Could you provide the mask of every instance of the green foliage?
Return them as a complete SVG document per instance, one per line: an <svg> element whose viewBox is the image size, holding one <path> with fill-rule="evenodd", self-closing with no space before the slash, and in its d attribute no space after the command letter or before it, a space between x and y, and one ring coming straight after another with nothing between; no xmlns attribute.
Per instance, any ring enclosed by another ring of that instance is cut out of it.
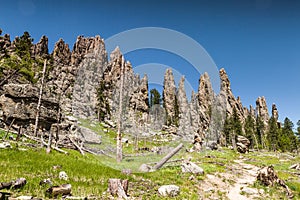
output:
<svg viewBox="0 0 300 200"><path fill-rule="evenodd" d="M12 74L17 74L22 75L19 80L19 81L23 82L24 81L28 81L31 83L36 83L38 79L34 77L36 77L36 73L41 70L43 65L43 61L39 60L36 60L31 57L31 51L32 43L33 39L31 37L28 32L24 32L24 33L19 39L18 36L14 42L15 48L15 53L9 55L1 60L0 67L0 72L3 72L4 68L11 72L6 76L8 76Z"/></svg>
<svg viewBox="0 0 300 200"><path fill-rule="evenodd" d="M243 135L242 126L239 116L238 116L236 108L234 108L233 111L232 115L230 118L227 114L225 121L223 131L226 138L226 141L227 145L231 143L235 142L236 136L239 135ZM236 144L232 144L233 146Z"/></svg>
<svg viewBox="0 0 300 200"><path fill-rule="evenodd" d="M27 31L19 38L18 36L16 39L14 44L15 44L16 49L15 51L19 57L20 56L22 58L30 52L30 48L31 48L33 44L32 45L33 40L28 32Z"/></svg>
<svg viewBox="0 0 300 200"><path fill-rule="evenodd" d="M258 140L258 144L262 146L263 146L264 142L264 132L265 126L260 116L257 116L256 121L256 132L255 132L257 140Z"/></svg>
<svg viewBox="0 0 300 200"><path fill-rule="evenodd" d="M279 131L277 121L273 116L269 119L268 125L269 127L267 137L269 150L274 150L272 151L278 150L279 140Z"/></svg>
<svg viewBox="0 0 300 200"><path fill-rule="evenodd" d="M287 118L285 118L283 127L280 131L279 140L279 148L283 151L291 151L296 150L298 145L297 144L297 139L293 131L293 129L294 125L293 125L292 121Z"/></svg>
<svg viewBox="0 0 300 200"><path fill-rule="evenodd" d="M154 88L150 90L150 98L149 107L152 107L153 105L160 104L161 102L161 96L157 89Z"/></svg>
<svg viewBox="0 0 300 200"><path fill-rule="evenodd" d="M251 142L250 146L253 147L254 147L254 143L255 143L257 139L255 135L255 122L253 118L251 117L253 116L248 115L245 121L244 129L245 131L245 135L249 140Z"/></svg>

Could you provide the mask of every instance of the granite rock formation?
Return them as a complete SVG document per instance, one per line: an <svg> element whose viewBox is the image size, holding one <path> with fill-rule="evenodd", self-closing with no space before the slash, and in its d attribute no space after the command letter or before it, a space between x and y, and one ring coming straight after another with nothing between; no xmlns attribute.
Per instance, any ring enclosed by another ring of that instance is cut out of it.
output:
<svg viewBox="0 0 300 200"><path fill-rule="evenodd" d="M175 104L177 103L176 96L176 88L173 73L171 68L167 69L164 76L163 95L163 100L164 106L166 113L167 121L167 125L175 124L176 117L176 106Z"/></svg>

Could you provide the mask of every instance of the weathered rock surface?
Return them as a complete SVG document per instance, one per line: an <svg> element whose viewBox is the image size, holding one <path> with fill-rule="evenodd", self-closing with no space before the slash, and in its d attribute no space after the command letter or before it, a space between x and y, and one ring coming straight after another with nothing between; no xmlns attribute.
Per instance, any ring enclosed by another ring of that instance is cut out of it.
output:
<svg viewBox="0 0 300 200"><path fill-rule="evenodd" d="M76 76L73 90L72 95L72 113L79 118L96 117L97 93L96 89L99 85L107 63L107 54L105 48L104 41L98 35L94 38L87 38L78 37L73 49L72 53L71 62L74 66L81 62L78 68L77 76Z"/></svg>
<svg viewBox="0 0 300 200"><path fill-rule="evenodd" d="M71 53L69 47L69 45L65 43L62 39L59 39L58 43L57 41L56 43L53 51L52 54L55 66L66 66L70 64L71 58Z"/></svg>
<svg viewBox="0 0 300 200"><path fill-rule="evenodd" d="M245 116L243 107L241 101L239 97L236 99L233 94L230 86L231 84L229 80L228 76L225 70L226 69L220 69L221 88L220 93L223 93L226 100L226 110L228 115L231 116L233 112L234 107L235 108L240 119L243 124L245 120Z"/></svg>
<svg viewBox="0 0 300 200"><path fill-rule="evenodd" d="M34 57L43 57L48 55L48 39L45 35L41 37L40 41L36 44L33 45L31 49L31 55Z"/></svg>
<svg viewBox="0 0 300 200"><path fill-rule="evenodd" d="M30 123L34 124L38 99L38 88L35 87L29 84L24 85L14 84L8 84L3 87L4 93L0 98L0 108L2 111L2 119L7 122L12 121L14 118L15 120L14 124L19 125L26 126L30 126ZM52 124L57 121L57 111L59 106L57 102L51 93L46 93L40 110L40 126L49 130Z"/></svg>
<svg viewBox="0 0 300 200"><path fill-rule="evenodd" d="M0 36L0 58L4 57L8 52L12 50L11 45L10 35L8 34L3 35L5 36Z"/></svg>
<svg viewBox="0 0 300 200"><path fill-rule="evenodd" d="M200 131L206 131L208 128L210 120L212 106L214 95L214 94L210 80L210 79L207 73L205 71L205 73L201 75L199 82L198 93L198 99L200 110L200 119L202 123L202 127L200 127Z"/></svg>
<svg viewBox="0 0 300 200"><path fill-rule="evenodd" d="M238 135L237 138L237 144L236 142L237 147L237 151L241 153L245 153L249 152L250 141L245 137L240 135Z"/></svg>
<svg viewBox="0 0 300 200"><path fill-rule="evenodd" d="M269 114L266 101L265 97L258 97L258 99L256 101L256 111L257 115L262 121L264 125L264 133L268 128L268 123L270 116L269 118Z"/></svg>
<svg viewBox="0 0 300 200"><path fill-rule="evenodd" d="M180 191L180 188L178 186L174 185L165 185L161 186L158 190L159 194L165 197L169 196L170 197L174 197L178 195Z"/></svg>
<svg viewBox="0 0 300 200"><path fill-rule="evenodd" d="M194 163L190 161L183 161L181 166L183 174L184 173L190 173L199 175L203 175L204 174L204 170L200 167Z"/></svg>
<svg viewBox="0 0 300 200"><path fill-rule="evenodd" d="M180 135L187 139L192 139L193 135L193 128L191 125L191 121L190 106L187 98L184 83L185 79L183 76L180 80L178 87L177 95L179 111L179 120L178 135Z"/></svg>
<svg viewBox="0 0 300 200"><path fill-rule="evenodd" d="M172 70L171 68L167 69L164 76L163 95L164 107L166 111L167 120L167 124L170 125L170 124L174 124L176 119L175 106L177 100L176 99L176 89L175 82Z"/></svg>
<svg viewBox="0 0 300 200"><path fill-rule="evenodd" d="M272 104L272 117L277 121L278 121L279 115L277 108L275 104Z"/></svg>

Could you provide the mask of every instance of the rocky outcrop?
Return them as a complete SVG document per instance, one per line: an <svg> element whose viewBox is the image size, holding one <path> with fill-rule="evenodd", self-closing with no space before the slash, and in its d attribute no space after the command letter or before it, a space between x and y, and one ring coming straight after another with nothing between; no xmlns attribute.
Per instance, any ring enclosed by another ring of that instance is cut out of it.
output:
<svg viewBox="0 0 300 200"><path fill-rule="evenodd" d="M278 111L276 105L277 104L272 104L272 116L277 122L279 117Z"/></svg>
<svg viewBox="0 0 300 200"><path fill-rule="evenodd" d="M148 112L148 78L146 74L139 82L137 89L136 89L130 97L129 104L130 108L133 110L139 111L143 113Z"/></svg>
<svg viewBox="0 0 300 200"><path fill-rule="evenodd" d="M39 89L29 84L22 85L16 84L8 84L3 87L4 91L0 98L0 110L2 110L1 117L5 122L11 122L14 118L14 125L22 126L26 129L30 130L35 121L37 104L38 101ZM52 93L45 93L42 102L40 112L40 116L39 121L40 129L50 130L52 124L57 122L58 117L57 113L59 105Z"/></svg>
<svg viewBox="0 0 300 200"><path fill-rule="evenodd" d="M103 51L104 41L104 40L99 37L101 36L92 37L88 37L78 36L73 48L71 56L71 65L78 66L84 58L84 56L90 53L95 53L98 51Z"/></svg>
<svg viewBox="0 0 300 200"><path fill-rule="evenodd" d="M11 48L11 44L10 35L8 34L3 35L5 36L0 36L0 58L1 58L8 54L8 52L12 50Z"/></svg>
<svg viewBox="0 0 300 200"><path fill-rule="evenodd" d="M53 51L52 54L55 66L66 66L70 64L71 58L71 53L69 47L69 45L65 43L62 39L59 39L58 43L57 41L56 43Z"/></svg>
<svg viewBox="0 0 300 200"><path fill-rule="evenodd" d="M34 57L44 57L48 55L48 39L45 35L41 37L40 41L36 44L32 45L31 50L31 56Z"/></svg>
<svg viewBox="0 0 300 200"><path fill-rule="evenodd" d="M205 71L205 73L201 75L199 82L198 93L199 113L200 116L199 116L201 123L199 124L199 128L198 132L201 133L203 133L207 131L210 123L211 112L212 110L212 105L214 97L214 94L210 80L210 79L207 73Z"/></svg>
<svg viewBox="0 0 300 200"><path fill-rule="evenodd" d="M163 99L164 107L166 112L167 120L167 124L169 125L174 124L177 116L176 115L176 109L177 104L176 93L176 89L174 77L172 71L172 69L168 68L170 69L167 69L164 76L163 95Z"/></svg>
<svg viewBox="0 0 300 200"><path fill-rule="evenodd" d="M242 123L244 122L246 117L244 111L243 106L239 97L236 100L233 94L230 86L230 82L227 74L224 68L220 69L221 88L220 93L222 93L224 96L226 100L226 109L228 116L231 116L233 113L233 109L235 108L240 119Z"/></svg>
<svg viewBox="0 0 300 200"><path fill-rule="evenodd" d="M266 101L265 98L266 97L258 97L258 99L256 101L256 110L257 116L261 119L264 124L265 130L267 130L269 118L269 114Z"/></svg>
<svg viewBox="0 0 300 200"><path fill-rule="evenodd" d="M71 59L71 63L76 64L79 62L81 62L78 68L77 75L75 79L72 95L72 113L76 116L80 118L96 117L97 93L97 87L99 87L100 81L103 75L105 69L107 65L107 54L105 48L104 42L98 35L94 38L78 38L73 50ZM83 57L80 53L84 52Z"/></svg>
<svg viewBox="0 0 300 200"><path fill-rule="evenodd" d="M185 79L183 76L180 80L178 87L177 95L179 111L179 120L178 135L180 135L188 139L192 139L193 135L193 128L191 125L191 119L190 108L186 94L184 83Z"/></svg>

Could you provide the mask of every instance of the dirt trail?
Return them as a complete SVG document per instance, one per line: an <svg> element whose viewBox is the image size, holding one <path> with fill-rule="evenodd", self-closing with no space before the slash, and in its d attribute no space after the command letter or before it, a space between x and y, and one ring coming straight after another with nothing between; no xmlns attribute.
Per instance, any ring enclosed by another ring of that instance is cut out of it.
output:
<svg viewBox="0 0 300 200"><path fill-rule="evenodd" d="M208 174L205 179L201 185L202 195L202 199L212 200L213 199L218 199L241 200L247 200L256 199L263 196L263 191L251 187L256 180L257 174L259 168L253 165L244 163L244 159L239 159L241 160L236 160L227 168L225 172L221 173L216 173L213 175Z"/></svg>

